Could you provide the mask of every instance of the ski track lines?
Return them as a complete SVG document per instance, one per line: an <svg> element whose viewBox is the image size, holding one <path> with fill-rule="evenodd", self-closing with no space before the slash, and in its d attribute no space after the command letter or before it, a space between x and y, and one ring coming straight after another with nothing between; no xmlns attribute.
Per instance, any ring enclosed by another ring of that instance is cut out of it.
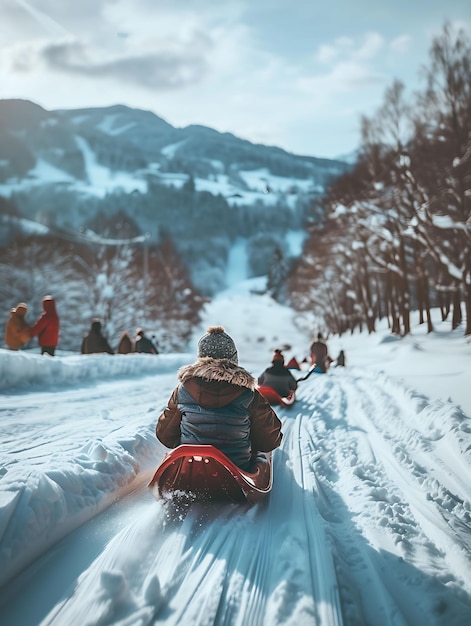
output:
<svg viewBox="0 0 471 626"><path fill-rule="evenodd" d="M293 405L287 412L289 416L284 418L283 425L284 438L281 449L277 454L278 468L284 460L285 466L276 476L277 480L276 490L270 503L279 509L279 515L284 516L288 514L284 531L282 549L285 548L286 565L304 563L303 569L293 572L293 586L307 580L308 585L304 592L312 604L312 621L295 620L298 624L309 623L336 625L342 623L342 619L335 571L332 555L332 547L326 534L324 521L317 508L315 495L316 483L312 468L317 452L314 447L310 431L306 426L304 415L298 412L294 420L291 416L297 409L297 405ZM291 501L288 507L285 499L289 494ZM292 558L295 550L298 554L298 558ZM292 589L287 589L286 593L292 593Z"/></svg>
<svg viewBox="0 0 471 626"><path fill-rule="evenodd" d="M369 374L352 369L312 377L300 384L297 404L277 411L283 422L284 437L281 448L274 453L274 487L268 499L256 505L194 505L178 508L171 502L155 501L145 488L137 501L128 498L137 518L112 537L97 558L85 568L69 595L49 612L39 626L184 626L417 626L425 623L450 626L463 626L471 608L471 600L453 586L457 575L469 586L469 485L465 478L469 470L459 440L459 416L442 415L440 405L427 406L398 384L383 378L379 383ZM441 456L451 447L457 451L453 476ZM453 426L445 443L440 424L445 417ZM454 542L450 538L447 523L456 530ZM426 497L429 492L437 494L432 501Z"/></svg>
<svg viewBox="0 0 471 626"><path fill-rule="evenodd" d="M457 510L462 513L462 495L470 502L470 484L466 485L458 474L453 477L435 472L435 467L440 467L441 461L432 448L426 456L421 449L423 438L412 426L406 429L410 432L406 443L402 440L395 440L395 433L390 431L396 420L412 422L416 412L413 404L398 403L394 401L395 394L390 396L388 414L380 417L382 432L375 427L374 422L377 418L375 412L381 404L377 399L378 388L362 381L358 387L358 392L362 394L365 407L365 416L373 417L366 425L369 440L378 451L378 456L390 478L406 499L414 517L433 545L443 552L451 570L458 572L470 592L471 582L469 577L471 573L471 545L467 542L455 534L455 541L451 540L448 524L453 515L453 511L444 508L440 503L450 498L455 501ZM441 493L443 498L431 501L427 496L429 491ZM438 474L450 484L451 491L439 483ZM386 433L389 441L385 441ZM468 514L468 524L471 519ZM363 416L358 417L363 421ZM405 428L403 423L401 430ZM430 483L434 486L432 490Z"/></svg>
<svg viewBox="0 0 471 626"><path fill-rule="evenodd" d="M415 397L403 387L384 378L378 384L372 376L343 372L316 378L309 387L301 388L299 398L308 400L315 407L311 426L320 453L315 475L325 494L319 501L319 511L326 513L326 501L330 499L336 515L330 527L336 547L339 584L344 614L348 623L401 624L436 623L438 613L443 623L467 624L471 613L471 598L453 587L457 576L469 591L471 578L470 555L469 470L463 455L458 454L453 476L443 470L444 463L438 455L444 446L458 447L456 440L442 446L438 433L431 429L432 441L427 436L427 425L424 421L424 399ZM362 406L361 415L350 411L350 407ZM437 497L430 501L428 492L437 493ZM396 573L401 571L407 576L402 581ZM451 432L459 431L457 418ZM448 406L448 423L454 419ZM451 534L447 524L460 531ZM411 597L413 589L422 594ZM369 590L369 597L365 597L364 589ZM435 410L441 412L439 402ZM349 517L354 525L346 523ZM426 409L433 413L434 406ZM414 427L420 426L423 433Z"/></svg>

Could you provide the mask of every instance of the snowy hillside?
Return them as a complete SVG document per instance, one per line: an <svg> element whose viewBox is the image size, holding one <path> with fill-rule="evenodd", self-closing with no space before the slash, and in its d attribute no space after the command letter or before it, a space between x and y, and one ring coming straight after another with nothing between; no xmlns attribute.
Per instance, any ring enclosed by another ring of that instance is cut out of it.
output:
<svg viewBox="0 0 471 626"><path fill-rule="evenodd" d="M325 183L330 177L340 174L348 168L348 164L340 161L295 155L276 147L259 145L203 126L175 128L153 113L118 105L100 108L48 111L29 101L0 99L0 195L7 197L13 193L47 185L65 186L78 194L91 194L101 198L116 191L147 194L149 181L156 180L161 184L180 188L191 174L195 179L197 190L223 195L231 203L252 204L257 201L268 206L274 205L282 194L289 194L288 202L294 204L298 194L323 191Z"/></svg>
<svg viewBox="0 0 471 626"><path fill-rule="evenodd" d="M253 144L229 134L198 126L175 128L152 113L119 106L74 110L48 111L29 101L0 100L0 242L3 246L0 271L5 283L24 284L18 301L37 297L28 278L33 233L35 246L56 249L69 240L83 249L74 251L92 270L83 270L93 278L96 265L103 265L104 249L94 245L106 239L107 253L116 252L119 245L129 247L127 267L147 267L147 263L130 256L143 248L136 242L145 242L146 252L161 245L166 237L170 237L195 289L205 296L211 296L226 287L227 260L235 243L246 242L247 276L266 276L276 248L282 250L289 263L293 255L292 239L306 238L307 225L319 221L318 201L332 179L351 167L345 162L290 154L274 146ZM15 288L10 287L3 295L3 310L8 312L17 296ZM8 248L21 247L21 258L17 263L8 258ZM18 267L19 277L11 281L11 264ZM150 283L160 279L150 264ZM43 275L52 273L50 267L40 269ZM94 287L88 286L83 290L90 295ZM156 256L162 258L163 250L155 251ZM71 281L58 279L56 283L65 284Z"/></svg>
<svg viewBox="0 0 471 626"><path fill-rule="evenodd" d="M274 348L285 347L285 356L303 359L316 330L268 297L253 294L259 284L245 281L207 304L202 326L196 329L187 354L76 356L59 352L53 359L28 351L14 354L0 349L2 467L0 471L0 608L3 626L106 626L181 625L308 626L317 625L380 626L465 626L471 620L471 401L468 391L471 342L435 322L436 331L429 336L415 324L410 338L392 340L386 328L371 336L353 335L328 341L333 358L344 348L348 367L334 367L325 375L313 375L299 384L296 405L278 411L285 432L281 448L274 452L274 488L267 501L257 505L195 505L177 512L170 504L155 500L145 487L165 450L155 439L154 425L174 386L178 367L194 359L195 342L209 324L223 324L237 343L241 364L257 375L268 365Z"/></svg>

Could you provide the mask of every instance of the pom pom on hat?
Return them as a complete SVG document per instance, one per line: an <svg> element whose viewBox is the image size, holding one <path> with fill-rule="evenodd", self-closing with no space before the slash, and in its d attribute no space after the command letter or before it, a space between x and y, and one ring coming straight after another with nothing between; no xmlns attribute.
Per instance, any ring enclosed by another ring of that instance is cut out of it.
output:
<svg viewBox="0 0 471 626"><path fill-rule="evenodd" d="M206 334L198 341L198 357L209 357L217 359L227 359L237 364L238 362L238 356L235 344L231 337L225 333L223 326L212 326L207 329Z"/></svg>
<svg viewBox="0 0 471 626"><path fill-rule="evenodd" d="M283 363L284 365L284 357L281 351L282 350L276 349L274 352L273 358L272 359L272 363L279 362Z"/></svg>

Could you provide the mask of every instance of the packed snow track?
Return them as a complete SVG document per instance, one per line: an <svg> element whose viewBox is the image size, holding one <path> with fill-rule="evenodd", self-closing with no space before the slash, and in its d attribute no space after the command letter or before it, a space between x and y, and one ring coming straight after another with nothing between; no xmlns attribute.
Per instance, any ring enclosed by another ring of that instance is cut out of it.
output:
<svg viewBox="0 0 471 626"><path fill-rule="evenodd" d="M429 401L383 375L342 367L325 375L313 375L299 386L297 403L277 411L283 423L283 446L274 453L274 487L268 499L256 505L189 504L155 500L145 485L164 451L154 440L153 427L173 385L173 378L162 376L158 393L154 377L104 382L85 403L77 403L77 390L59 389L54 392L54 425L45 430L43 421L27 419L32 410L42 414L50 394L18 394L4 420L5 433L13 423L18 425L19 458L36 464L55 436L65 455L84 455L84 432L80 420L93 414L95 393L108 411L96 414L92 442L87 448L96 463L103 462L116 442L126 440L130 451L133 431L146 451L135 479L119 492L120 499L107 509L108 504L86 510L87 522L73 530L57 532L64 538L1 588L2 626L140 626L149 625L184 626L338 626L395 626L427 624L465 626L471 614L471 495L470 462L471 420L455 406ZM117 412L126 427L109 430L108 418L114 423ZM76 431L61 427L73 415ZM54 474L46 464L44 474L53 482ZM13 472L13 448L7 450ZM139 401L132 406L133 391L138 393ZM98 444L97 428L104 434ZM149 448L155 456L149 463Z"/></svg>

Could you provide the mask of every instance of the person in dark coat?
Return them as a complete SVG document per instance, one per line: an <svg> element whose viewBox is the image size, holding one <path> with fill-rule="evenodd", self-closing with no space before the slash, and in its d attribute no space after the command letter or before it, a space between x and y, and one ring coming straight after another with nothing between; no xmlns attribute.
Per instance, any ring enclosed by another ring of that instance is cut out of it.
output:
<svg viewBox="0 0 471 626"><path fill-rule="evenodd" d="M336 367L340 366L344 367L346 364L346 359L344 350L340 350L339 354L336 360Z"/></svg>
<svg viewBox="0 0 471 626"><path fill-rule="evenodd" d="M271 367L267 368L258 378L258 384L261 386L267 386L275 390L281 397L287 397L297 389L297 382L289 369L284 364L284 357L281 351L277 349L274 353Z"/></svg>
<svg viewBox="0 0 471 626"><path fill-rule="evenodd" d="M310 349L311 359L311 363L314 367L314 369L320 373L325 373L328 369L333 359L328 355L328 349L326 344L321 333L318 333L316 341L312 343Z"/></svg>
<svg viewBox="0 0 471 626"><path fill-rule="evenodd" d="M135 351L140 353L159 354L158 350L154 344L150 339L145 336L145 332L142 328L138 328L136 331L135 347Z"/></svg>
<svg viewBox="0 0 471 626"><path fill-rule="evenodd" d="M5 345L11 350L18 350L31 338L30 328L25 318L28 308L26 304L22 302L19 302L16 307L11 309L9 318L6 325L4 339Z"/></svg>
<svg viewBox="0 0 471 626"><path fill-rule="evenodd" d="M134 345L127 331L124 331L121 335L117 351L120 354L128 354L134 352Z"/></svg>
<svg viewBox="0 0 471 626"><path fill-rule="evenodd" d="M181 444L211 444L218 448L237 465L245 470L249 469L252 458L258 451L268 452L278 447L282 441L281 422L267 400L257 391L255 378L246 370L238 365L237 349L232 339L221 326L211 326L198 342L198 357L196 362L182 367L178 373L179 383L172 393L167 406L159 417L156 427L156 436L167 448L173 448Z"/></svg>
<svg viewBox="0 0 471 626"><path fill-rule="evenodd" d="M60 323L58 315L56 311L56 304L53 296L47 295L42 299L43 312L34 325L30 329L31 337L37 336L39 345L41 348L41 354L48 354L53 357L58 344Z"/></svg>
<svg viewBox="0 0 471 626"><path fill-rule="evenodd" d="M114 353L107 340L102 333L102 323L98 318L94 318L91 323L91 327L89 333L85 335L82 342L81 351L82 354L105 353L114 354Z"/></svg>

